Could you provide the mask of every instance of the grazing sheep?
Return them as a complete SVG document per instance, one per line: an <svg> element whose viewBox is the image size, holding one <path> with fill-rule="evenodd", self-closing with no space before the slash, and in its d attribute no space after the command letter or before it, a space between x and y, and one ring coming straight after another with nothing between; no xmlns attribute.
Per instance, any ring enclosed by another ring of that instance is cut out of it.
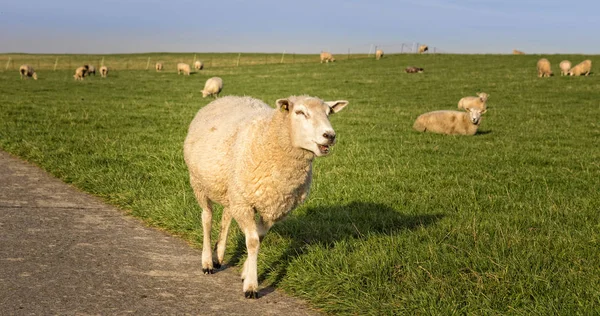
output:
<svg viewBox="0 0 600 316"><path fill-rule="evenodd" d="M93 73L95 77L96 73L96 70L94 66L92 65L85 65L83 66L87 68L86 74L87 73L88 76L92 74Z"/></svg>
<svg viewBox="0 0 600 316"><path fill-rule="evenodd" d="M406 74L407 73L423 73L424 69L422 68L411 66L410 66L405 69Z"/></svg>
<svg viewBox="0 0 600 316"><path fill-rule="evenodd" d="M538 77L548 77L552 76L552 72L550 62L545 58L541 58L537 63Z"/></svg>
<svg viewBox="0 0 600 316"><path fill-rule="evenodd" d="M427 51L428 51L428 46L426 45L421 45L420 47L419 45L418 52L419 54L423 53Z"/></svg>
<svg viewBox="0 0 600 316"><path fill-rule="evenodd" d="M194 68L197 70L202 70L203 68L203 63L200 61L196 61L194 64Z"/></svg>
<svg viewBox="0 0 600 316"><path fill-rule="evenodd" d="M592 65L592 61L590 60L585 60L569 70L568 75L571 76L578 76L583 75L588 76L591 70Z"/></svg>
<svg viewBox="0 0 600 316"><path fill-rule="evenodd" d="M161 63L156 63L155 68L156 71L159 72L157 71L162 71L163 69L163 64Z"/></svg>
<svg viewBox="0 0 600 316"><path fill-rule="evenodd" d="M100 66L100 72L102 77L104 78L106 77L108 72L108 68L106 66L102 66L101 68Z"/></svg>
<svg viewBox="0 0 600 316"><path fill-rule="evenodd" d="M567 75L569 71L571 68L571 62L567 60L563 60L565 61L560 62L559 66L561 70L561 76L566 75Z"/></svg>
<svg viewBox="0 0 600 316"><path fill-rule="evenodd" d="M512 53L514 54L512 55L524 55L525 53L519 50L513 49Z"/></svg>
<svg viewBox="0 0 600 316"><path fill-rule="evenodd" d="M19 70L21 79L26 78L24 79L28 79L28 77L32 77L35 80L37 80L37 75L34 69L30 65L25 64L21 65Z"/></svg>
<svg viewBox="0 0 600 316"><path fill-rule="evenodd" d="M183 71L184 75L190 75L191 69L189 65L184 63L178 63L177 65L177 69L178 75L182 73Z"/></svg>
<svg viewBox="0 0 600 316"><path fill-rule="evenodd" d="M320 55L320 62L323 63L325 61L327 63L331 61L331 62L335 62L335 59L331 53L327 52L321 52Z"/></svg>
<svg viewBox="0 0 600 316"><path fill-rule="evenodd" d="M85 75L86 77L87 70L85 66L81 66L76 69L74 76L73 76L75 80L84 80Z"/></svg>
<svg viewBox="0 0 600 316"><path fill-rule="evenodd" d="M221 78L217 77L212 77L207 80L203 89L202 92L203 97L209 96L210 95L216 98L221 91L223 87L223 82Z"/></svg>
<svg viewBox="0 0 600 316"><path fill-rule="evenodd" d="M476 108L481 110L485 110L487 107L486 103L489 96L487 93L481 92L476 94L478 95L476 96L469 96L461 98L458 103L458 109Z"/></svg>
<svg viewBox="0 0 600 316"><path fill-rule="evenodd" d="M420 132L429 132L452 135L473 135L476 133L481 121L481 115L487 111L474 108L466 108L467 112L446 110L429 112L421 115L417 118L413 126L414 129Z"/></svg>
<svg viewBox="0 0 600 316"><path fill-rule="evenodd" d="M379 49L376 52L376 60L378 60L382 58L384 54L383 50Z"/></svg>
<svg viewBox="0 0 600 316"><path fill-rule="evenodd" d="M343 109L349 102L342 101L325 102L317 98L306 96L294 96L276 101L276 110L261 101L248 97L227 96L216 100L199 110L189 127L183 150L190 177L190 182L202 211L203 240L202 269L205 274L213 274L213 268L218 268L223 264L227 235L233 217L245 236L248 255L242 269L243 289L246 298L258 298L257 261L260 242L272 225L284 218L308 196L312 178L312 163L314 158L327 155L335 142L336 135L328 116ZM211 231L213 203L220 203L223 207L220 232L215 249L216 261L211 250Z"/></svg>

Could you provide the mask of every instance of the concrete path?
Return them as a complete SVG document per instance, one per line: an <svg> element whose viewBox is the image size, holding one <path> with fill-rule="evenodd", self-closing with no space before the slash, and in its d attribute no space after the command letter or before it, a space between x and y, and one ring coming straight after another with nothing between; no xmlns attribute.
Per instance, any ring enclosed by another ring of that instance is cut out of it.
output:
<svg viewBox="0 0 600 316"><path fill-rule="evenodd" d="M205 277L201 270L201 252L191 247L182 240L146 226L137 219L126 216L122 212L54 178L38 168L0 151L0 315L87 314L158 314L163 315L182 314L205 315L309 315L317 313L302 302L270 289L263 289L259 300L244 299L237 268L230 268Z"/></svg>

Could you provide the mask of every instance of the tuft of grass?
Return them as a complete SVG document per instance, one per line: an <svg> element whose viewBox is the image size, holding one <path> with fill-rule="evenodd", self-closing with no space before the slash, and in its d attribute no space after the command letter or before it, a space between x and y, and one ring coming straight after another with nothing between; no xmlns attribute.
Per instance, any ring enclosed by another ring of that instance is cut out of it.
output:
<svg viewBox="0 0 600 316"><path fill-rule="evenodd" d="M249 95L273 104L277 98L307 93L327 100L348 99L351 105L331 120L340 139L330 157L317 159L311 197L286 220L276 225L262 243L258 269L263 285L270 284L309 301L314 307L332 314L467 314L596 314L600 312L600 264L598 211L600 207L600 107L600 80L599 76L537 78L535 65L540 56L462 55L387 55L381 60L358 58L319 65L317 56L309 56L313 63L211 67L184 78L173 71L159 72L120 68L110 72L108 78L92 77L75 83L70 69L38 71L39 81L20 80L17 71L0 71L0 147L35 163L65 181L102 198L153 225L168 230L201 247L200 210L192 194L182 156L182 144L194 114L211 100L200 98L204 81L214 75L225 79L223 95ZM425 111L456 108L459 98L482 91L491 94L479 134L472 137L421 134L410 129L415 118ZM227 262L240 265L245 257L243 235L234 227L228 247ZM574 62L598 56L556 55L547 57L556 68L563 58ZM116 59L139 58L145 67L148 55L107 55L105 65ZM426 68L424 74L404 74L403 69L410 65ZM163 54L161 58L177 60L181 54ZM269 55L257 55L256 60L269 59ZM215 60L229 56L214 54Z"/></svg>

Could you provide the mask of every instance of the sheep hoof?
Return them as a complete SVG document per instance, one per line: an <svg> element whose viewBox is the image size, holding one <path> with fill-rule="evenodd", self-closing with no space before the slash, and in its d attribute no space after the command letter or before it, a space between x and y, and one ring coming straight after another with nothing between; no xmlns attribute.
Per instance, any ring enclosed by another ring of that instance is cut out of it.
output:
<svg viewBox="0 0 600 316"><path fill-rule="evenodd" d="M210 274L214 274L214 270L211 268L203 268L202 270L205 275Z"/></svg>
<svg viewBox="0 0 600 316"><path fill-rule="evenodd" d="M218 269L220 269L222 265L221 264L217 262L213 262L213 268Z"/></svg>
<svg viewBox="0 0 600 316"><path fill-rule="evenodd" d="M245 293L244 291L245 298L252 299L258 299L258 292L254 291L246 291Z"/></svg>

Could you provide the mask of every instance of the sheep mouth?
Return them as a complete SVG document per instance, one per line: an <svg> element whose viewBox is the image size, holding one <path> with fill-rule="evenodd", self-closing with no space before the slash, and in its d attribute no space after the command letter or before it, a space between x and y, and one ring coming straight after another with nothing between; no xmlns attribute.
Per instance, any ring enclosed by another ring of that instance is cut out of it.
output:
<svg viewBox="0 0 600 316"><path fill-rule="evenodd" d="M329 154L331 149L330 148L331 145L325 145L317 144L318 150L319 148L320 153L324 155Z"/></svg>

